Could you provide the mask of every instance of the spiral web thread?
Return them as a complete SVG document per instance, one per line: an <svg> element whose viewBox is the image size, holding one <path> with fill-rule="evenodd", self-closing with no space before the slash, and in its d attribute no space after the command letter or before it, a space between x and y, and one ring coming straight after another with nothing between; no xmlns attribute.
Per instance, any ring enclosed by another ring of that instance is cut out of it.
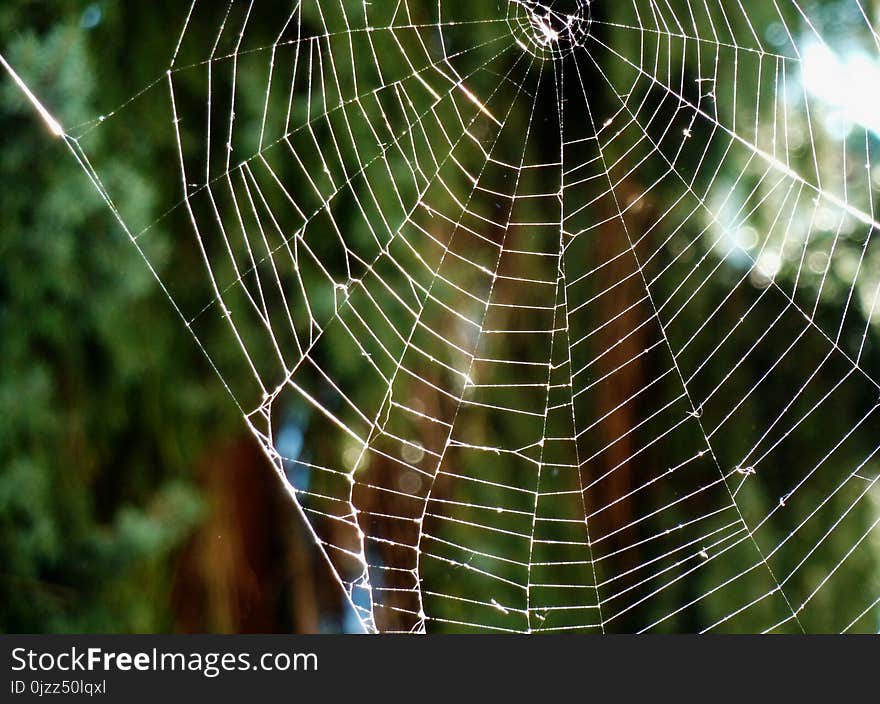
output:
<svg viewBox="0 0 880 704"><path fill-rule="evenodd" d="M816 6L791 0L759 4L710 0L598 2L305 1L292 3L192 3L165 74L123 106L63 136L148 263L158 228L189 238L211 286L202 300L182 299L171 280L161 285L219 373L296 501L366 631L876 630L878 606L878 370L867 353L878 316L878 124L811 89L811 56L843 66ZM88 158L88 139L151 99L165 105L179 150L181 200L156 223L131 223ZM863 0L844 5L854 42L876 62L880 43ZM305 451L292 454L281 436L291 407L309 415ZM842 394L860 399L855 422L828 423ZM229 328L223 345L213 348L202 330L222 319ZM233 355L246 360L251 379L233 378L223 367ZM829 605L824 594L854 582L845 603ZM831 112L846 124L837 133L822 122ZM262 112L247 111L254 95L262 97Z"/></svg>

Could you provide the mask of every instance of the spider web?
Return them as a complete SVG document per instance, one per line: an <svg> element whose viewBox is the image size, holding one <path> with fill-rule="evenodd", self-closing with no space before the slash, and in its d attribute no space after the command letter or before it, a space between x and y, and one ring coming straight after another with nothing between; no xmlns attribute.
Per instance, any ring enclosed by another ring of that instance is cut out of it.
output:
<svg viewBox="0 0 880 704"><path fill-rule="evenodd" d="M152 268L164 255L153 237L162 228L192 243L191 265L204 267L207 289L196 298L153 269L175 307L224 381L300 509L366 631L757 631L876 630L880 585L878 561L878 365L873 339L878 321L878 122L869 100L851 95L880 54L880 40L863 2L693 0L452 2L304 0L296 3L192 2L173 47L167 72L129 102L86 125L59 130ZM164 106L177 145L180 179L176 204L156 223L137 223L121 211L88 155L88 139L149 105ZM284 435L291 413L308 418L304 448L291 448ZM219 344L209 333L220 321L227 331ZM243 358L250 377L230 372Z"/></svg>

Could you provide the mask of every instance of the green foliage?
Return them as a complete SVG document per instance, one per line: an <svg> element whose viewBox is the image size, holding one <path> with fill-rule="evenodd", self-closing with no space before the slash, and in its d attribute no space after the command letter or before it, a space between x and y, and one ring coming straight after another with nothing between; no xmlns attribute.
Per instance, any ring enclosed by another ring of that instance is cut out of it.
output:
<svg viewBox="0 0 880 704"><path fill-rule="evenodd" d="M0 604L0 629L16 631L146 631L172 628L169 595L175 553L206 512L192 470L205 449L241 427L241 416L139 254L63 143L50 138L19 91L4 79L0 83L0 175ZM148 260L230 386L248 410L259 405L261 392L213 297L187 212L180 204L181 177L164 73L178 37L181 3L96 3L104 22L92 32L82 28L82 3L58 2L47 12L43 3L24 0L0 8L1 51L67 127L74 127L106 190ZM432 167L429 154L390 151L382 161L373 133L388 118L391 136L424 112L426 138L443 146L442 123L463 145L453 148L457 161L434 165L450 192L433 183L429 199L438 212L456 210L453 196L471 190L463 171L479 172L492 145L481 134L462 136L476 108L455 91L438 100L408 75L417 67L385 59L386 76L372 76L372 62L339 61L322 97L329 105L374 84L408 80L412 115L363 99L363 120L315 119L311 86L300 86L290 105L291 125L310 124L308 132L285 133L288 93L276 88L266 101L267 47L274 43L286 7L255 15L235 69L236 160L259 154L301 202L316 208L305 239L340 288L355 282L376 254L377 212L391 231L402 228L419 181L408 176L413 161ZM477 540L467 569L450 570L447 562L423 560L421 573L445 590L475 593L484 587L477 571L493 569L491 554L512 554L508 586L498 587L498 602L516 603L531 548L508 537L532 531L533 496L500 497L498 485L532 482L533 466L492 456L475 466L473 453L455 469L491 479L484 485L451 496L500 530ZM173 82L194 218L201 225L221 292L239 275L225 255L220 234L238 227L227 202L216 217L201 175L227 176L205 151L205 57L226 9L226 3L202 3L181 50ZM485 21L500 3L481 2L464 9L457 39L480 49L455 60L471 89L481 96L497 95L504 108L532 104L510 99L516 87L481 69L492 59L495 28ZM312 356L362 409L381 402L387 387L373 380L346 327L330 323ZM629 3L604 3L606 41L636 57L642 42L674 71L681 64L694 86L708 64L699 44L627 31ZM792 395L783 375L761 403L747 404L732 431L714 440L721 465L730 468L780 412L771 401ZM251 316L240 288L229 285L224 304L236 314L236 329L265 378L278 384L283 372L263 323ZM842 438L875 402L855 383L838 390L835 418L807 418L791 444L823 434ZM477 415L469 428L476 445L499 447L538 432L547 437L571 437L570 418L552 418L542 430L531 418L500 426ZM302 256L302 276L313 306L308 317L292 303L294 332L307 336L314 319L322 326L338 313L339 291ZM740 346L717 351L708 335L691 345L687 354L736 373L743 389L755 383L776 360L758 355L739 365L750 335ZM818 460L798 449L740 494L745 517L760 520L779 499L787 467ZM877 559L862 556L806 624L817 631L845 617L839 612L847 591L878 579ZM396 43L379 33L332 39L339 57L353 51L430 57L416 33L399 32ZM350 470L352 449L317 421L306 431L308 457L318 465ZM639 70L616 61L605 82L590 87L596 114L615 114ZM706 321L740 275L732 266L707 283L680 324L689 330ZM559 119L552 99L533 114L514 109L498 150L521 155L523 134ZM214 135L223 134L231 107L233 64L223 58L211 64ZM853 545L870 519L863 503L816 557L826 571ZM742 93L773 94L775 75L758 52L738 56ZM315 148L338 151L341 173L303 173L290 158L285 142L305 152ZM738 195L747 203L763 172L737 153L716 180L719 191L745 169ZM731 572L748 572L752 545L705 570L705 592ZM283 237L290 238L304 223L274 188L264 188ZM348 310L336 317L348 325L408 332L408 313L388 306L387 317L355 321ZM757 287L740 294L712 323L731 330L762 293ZM344 23L346 5L327 2L324 15L308 2L302 19L307 28ZM797 378L799 361L822 359L829 340L809 334L801 340L790 377ZM627 176L627 190L638 193L654 183L664 165L656 156L650 166ZM772 327L783 302L772 294L749 320L756 331ZM454 631L477 619L466 600L440 606ZM376 164L353 179L355 186L332 199L333 224L321 210L332 182L342 183L364 163ZM839 451L834 461L855 465L871 450L868 432ZM763 530L764 550L777 546L796 528L782 518L772 520ZM653 608L666 614L699 594L673 586ZM556 127L526 143L530 160L541 161L537 149L558 149ZM604 260L592 243L569 254L584 271ZM711 136L698 125L682 159L697 161ZM847 371L827 364L812 381L818 395ZM816 319L840 306L833 271ZM694 238L704 224L702 214L689 220L669 249ZM393 390L404 401L424 388L401 375ZM804 322L789 315L774 332L789 341ZM519 217L525 222L545 222L552 216L527 203ZM558 476L544 475L544 493L574 491ZM739 586L758 594L767 574L746 573ZM438 536L455 545L469 529L446 524ZM766 230L777 203L756 210L754 228ZM406 291L403 271L380 270L387 285ZM355 263L339 248L334 226L363 258ZM755 627L773 619L770 599L753 612ZM680 183L653 188L652 199L676 198ZM511 615L495 609L483 622L509 628ZM394 255L417 271L423 266L398 243ZM333 495L336 476L313 484L316 495ZM429 25L435 3L424 3L413 25ZM772 25L775 9L753 9L757 24ZM387 291L356 290L351 308ZM551 523L544 537L550 542L573 538ZM438 297L461 295L437 281L426 281ZM644 407L679 391L656 386ZM721 141L709 144L708 163L724 160ZM439 329L447 318L428 310L425 326ZM659 119L646 133L659 140L670 123ZM806 491L796 515L806 515L817 501ZM523 191L539 192L538 175L524 175ZM869 338L864 357L876 369L877 344ZM462 362L446 349L435 354L452 369ZM572 504L560 501L541 509L559 516ZM406 349L388 334L384 342L402 359ZM478 508L503 505L510 510L487 518ZM788 586L795 592L818 580L812 574ZM716 108L727 118L742 107L721 102ZM233 256L244 263L249 253L237 238ZM846 496L829 504L829 515L844 512ZM845 241L839 246L858 256L862 242ZM797 559L791 546L780 549L779 562ZM716 175L707 171L693 181L698 189ZM748 46L748 27L730 28ZM554 261L533 278L554 277ZM666 104L660 118L683 119ZM615 146L632 144L624 138L606 146L613 161ZM282 270L286 290L295 291L294 278ZM425 244L420 256L438 256L439 249ZM324 190L321 198L311 191L306 176ZM260 115L270 109L263 143ZM293 50L279 47L279 68ZM691 3L673 0L682 17ZM394 21L395 3L388 3L387 25ZM714 608L729 613L723 593ZM316 521L319 534L338 529ZM418 399L448 411L439 399ZM701 243L689 256L709 255ZM322 379L304 379L322 391ZM779 276L793 278L794 264ZM222 43L217 56L234 49Z"/></svg>
<svg viewBox="0 0 880 704"><path fill-rule="evenodd" d="M171 627L167 594L170 588L170 557L197 522L201 511L191 469L209 434L229 425L234 415L187 339L140 257L61 141L50 139L19 92L6 80L0 82L0 131L5 134L0 159L3 186L0 193L0 469L0 626L5 631L147 631ZM20 69L49 106L61 106L68 125L94 117L95 73L86 36L78 25L79 14L60 4L51 18L42 5L42 30L21 32L22 17L6 5L0 15L5 57ZM155 187L119 159L106 178L119 189L119 201L128 208L152 214L155 204ZM23 12L36 4L22 3Z"/></svg>

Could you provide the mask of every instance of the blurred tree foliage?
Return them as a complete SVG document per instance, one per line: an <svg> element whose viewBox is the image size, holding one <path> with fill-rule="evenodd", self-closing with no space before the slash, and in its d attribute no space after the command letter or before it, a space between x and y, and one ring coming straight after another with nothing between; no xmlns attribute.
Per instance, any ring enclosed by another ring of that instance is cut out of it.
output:
<svg viewBox="0 0 880 704"><path fill-rule="evenodd" d="M0 82L0 131L4 135L0 158L0 214L0 467L0 628L9 631L144 631L172 628L169 604L171 557L199 520L202 508L191 470L206 444L236 422L233 408L173 314L142 261L62 143L50 139L16 89L6 80ZM17 2L0 6L0 32L6 57L21 69L50 106L63 105L66 120L84 121L95 116L95 92L107 90L109 78L96 68L80 2ZM153 217L157 186L118 160L108 177L125 206ZM100 144L98 154L106 154L112 145ZM118 11L108 21L121 20Z"/></svg>
<svg viewBox="0 0 880 704"><path fill-rule="evenodd" d="M238 411L175 315L138 254L63 145L48 138L18 91L5 80L0 83L1 174L0 214L0 581L0 626L5 630L120 631L174 628L170 599L174 558L208 511L194 468L207 450L242 429ZM165 69L182 19L180 2L122 3L42 2L22 0L0 6L0 49L67 126L82 124L130 99ZM126 222L149 231L144 247L161 278L174 282L174 299L185 309L200 310L206 278L181 209L162 220L168 204L180 202L177 150L163 85L126 109L125 118L89 132L83 143ZM249 375L220 314L200 318L198 334L227 379L236 382ZM265 57L255 52L236 66L240 121L263 112ZM358 386L363 360L337 327L317 354L342 386ZM805 438L826 432L838 438L861 419L866 401L863 390L846 388L835 418L812 418L798 430ZM842 594L877 576L876 560L865 560L834 593L822 594L827 616L809 624L819 629L840 618L834 611ZM175 77L181 114L203 114L204 73L183 70ZM345 450L316 424L305 436L309 460L338 467ZM226 4L216 3L213 21L192 23L185 48L195 46L192 62L207 54ZM334 213L349 242L368 248L372 232L351 202ZM272 363L270 344L252 320L239 326L260 369ZM762 487L747 488L743 500L756 515L779 499L772 479ZM254 45L270 46L278 31L269 14L253 18L249 28ZM614 28L614 4L604 3L607 39L623 49L638 36ZM744 387L760 378L775 360L756 354L740 370ZM718 454L726 459L743 453L746 434L729 433L718 440ZM346 266L330 238L315 244L328 268L341 272ZM187 153L202 148L201 125L195 119L180 126ZM481 47L491 28L478 22L460 30L463 44ZM522 428L479 427L486 445L499 446ZM704 292L707 307L740 275L733 270L710 283L717 290ZM730 327L754 302L746 294L716 324ZM492 75L476 75L471 86L482 96L503 89ZM599 86L591 97L606 113L615 112L617 98ZM802 356L811 359L827 351L823 339L804 338ZM681 589L669 589L662 613L696 596ZM498 499L487 488L455 499L492 506ZM345 143L339 158L353 170L366 158ZM354 82L352 63L336 66L341 92ZM656 175L637 174L625 186L632 193L649 187ZM220 102L232 79L219 66L213 90ZM767 529L775 545L794 528L783 520ZM829 555L839 557L856 538L840 532ZM847 461L863 457L872 438L853 441ZM713 360L724 369L733 369L740 359L729 349ZM318 317L332 313L336 291L324 290ZM445 615L452 621L475 620L464 603ZM714 340L701 340L690 349L694 357L710 355ZM840 301L826 300L816 315L831 320ZM292 107L296 120L304 118L308 96L298 95ZM759 24L773 25L772 5L754 11ZM773 421L756 415L741 422L750 432ZM878 368L876 343L869 341L865 354L869 368ZM297 171L278 166L278 175L296 189ZM394 212L392 191L378 194L383 212ZM356 392L365 400L385 390L365 383ZM743 73L742 91L756 90L757 73ZM772 311L752 318L756 330L773 323ZM449 125L457 118L449 104L436 107ZM492 58L489 47L468 58L477 65ZM303 15L307 26L321 27L314 7ZM814 383L819 388L839 370L825 368ZM194 198L198 214L211 221L208 203ZM320 124L314 132L325 146L331 135ZM698 303L690 312L698 322L708 318ZM528 114L511 114L511 124L526 125ZM697 77L694 57L686 56L689 78ZM706 590L721 577L705 570ZM558 117L550 110L536 116L548 124ZM496 613L498 627L509 625L508 615ZM519 598L517 589L504 593L501 602ZM256 142L253 125L240 139ZM626 68L610 81L626 84ZM432 3L426 3L421 22L429 21ZM393 165L401 175L408 165L401 159ZM472 12L480 18L488 9L474 5ZM791 391L779 381L778 397ZM370 142L366 131L352 141ZM630 391L646 380L633 378ZM685 15L684 2L671 3ZM801 324L787 318L781 327Z"/></svg>

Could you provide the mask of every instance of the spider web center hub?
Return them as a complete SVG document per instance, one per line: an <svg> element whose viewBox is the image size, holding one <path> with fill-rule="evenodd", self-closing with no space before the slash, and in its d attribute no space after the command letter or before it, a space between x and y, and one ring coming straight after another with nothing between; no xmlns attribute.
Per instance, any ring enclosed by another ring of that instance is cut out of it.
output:
<svg viewBox="0 0 880 704"><path fill-rule="evenodd" d="M545 0L541 2L530 0L508 0L507 23L517 43L526 51L538 58L546 60L558 60L570 54L583 45L588 37L592 21L591 4L590 0Z"/></svg>

